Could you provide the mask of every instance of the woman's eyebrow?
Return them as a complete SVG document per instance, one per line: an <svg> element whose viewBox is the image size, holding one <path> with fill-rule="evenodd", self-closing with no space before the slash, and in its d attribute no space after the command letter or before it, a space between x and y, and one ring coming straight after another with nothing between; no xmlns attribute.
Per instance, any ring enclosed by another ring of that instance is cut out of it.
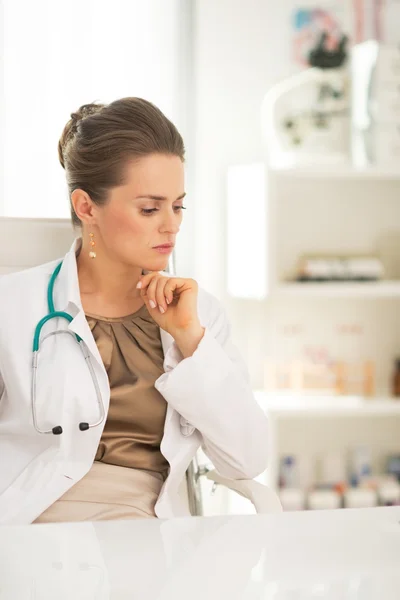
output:
<svg viewBox="0 0 400 600"><path fill-rule="evenodd" d="M167 197L163 196L153 195L140 195L135 198L137 199L141 198L145 199L149 199L159 201L167 200ZM180 200L184 198L186 195L186 193L181 194L176 200Z"/></svg>

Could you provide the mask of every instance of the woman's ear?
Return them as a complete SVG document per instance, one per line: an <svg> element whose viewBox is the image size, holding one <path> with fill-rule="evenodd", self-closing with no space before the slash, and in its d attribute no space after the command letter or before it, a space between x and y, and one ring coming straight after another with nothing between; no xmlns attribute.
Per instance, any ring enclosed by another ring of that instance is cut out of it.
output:
<svg viewBox="0 0 400 600"><path fill-rule="evenodd" d="M83 190L77 188L72 192L71 197L71 202L73 206L75 212L78 217L82 223L86 223L88 225L93 225L93 210L94 206L92 201L89 195Z"/></svg>

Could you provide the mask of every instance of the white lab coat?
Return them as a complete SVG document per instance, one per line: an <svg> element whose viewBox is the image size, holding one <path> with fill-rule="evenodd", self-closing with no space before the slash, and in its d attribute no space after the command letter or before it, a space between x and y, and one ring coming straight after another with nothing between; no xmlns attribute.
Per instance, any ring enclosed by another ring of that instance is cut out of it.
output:
<svg viewBox="0 0 400 600"><path fill-rule="evenodd" d="M63 335L52 336L44 342L40 350L37 387L37 417L40 428L48 429L61 424L64 432L60 435L37 433L33 426L31 400L31 375L33 334L37 322L47 314L47 289L50 276L59 260L0 278L0 524L30 524L89 471L95 456L104 424L82 432L78 427L80 421L97 422L99 414L95 390L82 354L71 336ZM183 359L172 337L160 329L164 355L164 373L155 381L155 387L167 401L167 412L161 450L170 465L170 472L163 486L155 508L158 517L165 518L188 514L178 494L179 486L194 455L201 445L220 474L233 479L254 478L266 468L267 454L267 420L254 398L249 384L247 370L237 350L229 339L229 326L224 311L214 297L200 289L198 299L198 315L206 333L192 357ZM52 330L68 328L83 339L89 350L107 414L110 395L108 377L81 305L75 253L80 241L76 240L65 257L54 287L54 309L69 312L74 317L70 325L64 319L53 319L44 326L41 338Z"/></svg>

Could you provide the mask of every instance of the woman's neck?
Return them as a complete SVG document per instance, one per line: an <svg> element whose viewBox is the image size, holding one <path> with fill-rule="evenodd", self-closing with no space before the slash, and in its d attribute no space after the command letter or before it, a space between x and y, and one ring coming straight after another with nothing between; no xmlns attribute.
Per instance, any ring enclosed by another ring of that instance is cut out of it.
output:
<svg viewBox="0 0 400 600"><path fill-rule="evenodd" d="M129 299L135 300L140 298L140 290L135 288L142 274L142 269L139 267L131 267L114 261L108 257L105 253L97 252L96 258L91 258L89 255L91 248L83 242L79 253L77 257L77 263L78 277L81 296L90 296L100 298L104 301L113 303L120 302L124 303Z"/></svg>

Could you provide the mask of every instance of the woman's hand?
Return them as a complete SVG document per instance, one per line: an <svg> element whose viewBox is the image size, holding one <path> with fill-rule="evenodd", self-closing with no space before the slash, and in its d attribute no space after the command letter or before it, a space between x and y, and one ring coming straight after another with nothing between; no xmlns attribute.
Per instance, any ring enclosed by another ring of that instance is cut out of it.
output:
<svg viewBox="0 0 400 600"><path fill-rule="evenodd" d="M198 345L204 334L204 330L201 326L197 312L198 283L194 280L161 275L158 271L143 275L137 286L141 291L141 295L151 316L161 329L169 333L175 340L184 357L191 356Z"/></svg>

